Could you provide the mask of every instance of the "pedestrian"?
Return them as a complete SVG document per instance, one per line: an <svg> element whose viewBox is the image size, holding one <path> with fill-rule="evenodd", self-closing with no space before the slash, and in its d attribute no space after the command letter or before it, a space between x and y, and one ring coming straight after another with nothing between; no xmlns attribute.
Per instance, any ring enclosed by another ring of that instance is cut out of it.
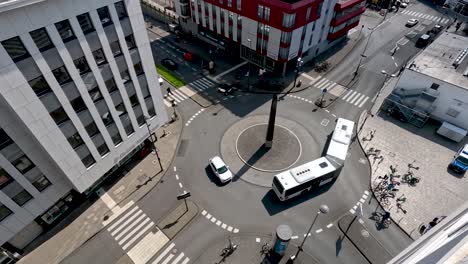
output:
<svg viewBox="0 0 468 264"><path fill-rule="evenodd" d="M172 92L170 88L171 87L167 87L166 92L167 90L167 94L172 94Z"/></svg>

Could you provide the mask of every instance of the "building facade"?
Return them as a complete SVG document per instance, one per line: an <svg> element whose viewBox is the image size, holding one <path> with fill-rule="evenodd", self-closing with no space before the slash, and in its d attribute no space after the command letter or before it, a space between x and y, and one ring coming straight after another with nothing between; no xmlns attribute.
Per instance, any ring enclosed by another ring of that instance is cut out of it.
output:
<svg viewBox="0 0 468 264"><path fill-rule="evenodd" d="M138 0L117 1L113 0L12 0L0 2L0 116L0 246L21 249L68 210L76 204L77 194L89 192L124 161L142 146L144 140L148 138L148 127L152 131L168 121L140 5Z"/></svg>
<svg viewBox="0 0 468 264"><path fill-rule="evenodd" d="M443 122L447 122L461 128L468 130L468 52L467 46L468 38L463 36L444 32L410 62L400 76L395 88L390 96L386 100L384 108L392 110L399 111L404 119L416 125L421 126L430 118Z"/></svg>
<svg viewBox="0 0 468 264"><path fill-rule="evenodd" d="M261 67L271 71L285 72L288 63L295 66L295 59L300 57L305 61L310 60L347 37L347 32L359 24L360 15L365 11L365 0L332 0L328 1L318 0L276 0L270 1L254 0L250 1L234 0L185 0L175 0L175 9L180 16L179 21L184 31L189 32L216 47L235 53Z"/></svg>

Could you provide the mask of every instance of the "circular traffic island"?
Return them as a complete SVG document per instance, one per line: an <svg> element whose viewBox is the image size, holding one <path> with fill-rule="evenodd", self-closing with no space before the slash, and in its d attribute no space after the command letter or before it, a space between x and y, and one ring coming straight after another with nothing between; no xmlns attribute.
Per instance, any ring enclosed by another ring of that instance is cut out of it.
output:
<svg viewBox="0 0 468 264"><path fill-rule="evenodd" d="M268 115L258 115L245 118L235 123L227 129L222 138L220 148L222 157L234 175L233 181L242 180L255 185L266 187L271 187L273 176L283 171L319 157L321 152L321 148L317 141L303 126L292 120L277 116L274 130L274 134L271 148L268 148L265 144L268 126Z"/></svg>

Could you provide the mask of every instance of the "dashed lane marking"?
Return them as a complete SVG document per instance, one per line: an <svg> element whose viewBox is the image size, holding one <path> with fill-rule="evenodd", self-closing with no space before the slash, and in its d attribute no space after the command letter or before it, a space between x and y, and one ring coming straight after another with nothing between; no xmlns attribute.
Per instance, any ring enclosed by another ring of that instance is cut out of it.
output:
<svg viewBox="0 0 468 264"><path fill-rule="evenodd" d="M214 224L228 231L229 232L238 233L240 229L236 228L235 228L224 223L219 219L217 219L206 211L207 210L203 210L201 214L205 216L205 218Z"/></svg>
<svg viewBox="0 0 468 264"><path fill-rule="evenodd" d="M324 229L319 229L314 232L318 233L321 233L323 230Z"/></svg>
<svg viewBox="0 0 468 264"><path fill-rule="evenodd" d="M330 228L334 225L331 223L329 224L325 227Z"/></svg>

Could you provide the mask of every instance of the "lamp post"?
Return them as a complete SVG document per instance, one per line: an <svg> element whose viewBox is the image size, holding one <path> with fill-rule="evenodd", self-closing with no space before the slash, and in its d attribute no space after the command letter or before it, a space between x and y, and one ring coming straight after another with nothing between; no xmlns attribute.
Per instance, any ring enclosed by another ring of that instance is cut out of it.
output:
<svg viewBox="0 0 468 264"><path fill-rule="evenodd" d="M164 171L159 154L155 146L155 141L157 141L157 136L153 133L151 133L150 126L149 122L147 121L151 118L145 116L145 124L146 124L149 135L149 136L151 143L152 152L156 155L161 171ZM154 139L153 137L154 134Z"/></svg>
<svg viewBox="0 0 468 264"><path fill-rule="evenodd" d="M248 67L248 71L247 75L248 79L248 89L250 92L250 79L251 65L250 61L251 57L251 40L250 38L246 40L249 42L249 52Z"/></svg>
<svg viewBox="0 0 468 264"><path fill-rule="evenodd" d="M373 32L374 32L375 28L370 28L370 27L367 29L371 30L371 33L370 33L365 46L360 58L358 65L354 73L353 72L353 76L352 80L354 80L358 74L359 69L361 65L363 58L368 57L365 54L366 51L370 40Z"/></svg>
<svg viewBox="0 0 468 264"><path fill-rule="evenodd" d="M321 205L318 211L306 234L305 235L305 236L295 255L294 254L291 258L292 261L290 263L292 264L298 257L300 252L303 251L303 245L304 245L306 240L309 235L310 231L311 231L313 226L317 219L320 214L327 214L329 211L329 209L327 205Z"/></svg>
<svg viewBox="0 0 468 264"><path fill-rule="evenodd" d="M295 76L294 83L293 87L297 86L296 85L297 78L299 74L300 69L302 66L303 62L301 58L302 57L298 57L296 64L296 72Z"/></svg>

